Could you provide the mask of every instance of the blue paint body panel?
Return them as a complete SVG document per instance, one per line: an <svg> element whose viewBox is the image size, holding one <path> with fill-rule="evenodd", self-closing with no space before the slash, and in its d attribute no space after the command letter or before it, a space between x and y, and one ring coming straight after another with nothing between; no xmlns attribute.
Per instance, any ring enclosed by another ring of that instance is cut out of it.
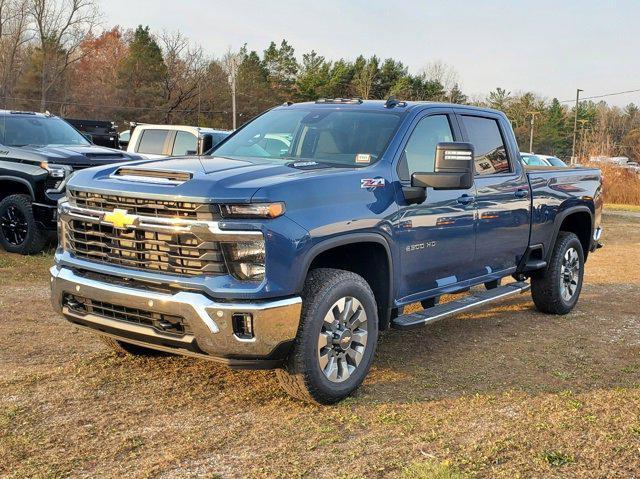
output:
<svg viewBox="0 0 640 479"><path fill-rule="evenodd" d="M324 244L339 239L348 242L374 241L384 245L390 256L391 307L395 307L507 276L515 273L531 245L542 245L546 254L551 247L564 214L581 208L591 213L591 233L599 224L602 205L600 170L571 168L550 168L526 171L521 164L515 138L505 114L491 110L457 105L407 102L406 106L395 106L402 111L400 124L380 160L369 167L300 169L281 164L210 157L197 157L135 162L130 164L192 173L192 179L178 186L134 183L109 177L118 166L108 166L80 171L69 183L69 187L114 194L133 195L144 198L177 199L222 203L240 203L280 201L286 204L286 215L272 220L228 220L219 224L222 229L250 229L263 231L266 242L266 278L261 283L241 282L229 276L184 278L177 281L202 290L214 298L245 299L263 299L300 294L309 263ZM471 189L457 191L438 191L428 188L422 204L406 204L402 188L409 185L398 176L397 167L402 149L417 120L430 114L444 113L450 116L456 141L468 141L465 129L458 126L457 117L463 114L485 115L499 122L512 165L510 173L477 177ZM313 105L318 108L385 109L384 102L365 102L353 105ZM165 279L162 274L129 270L127 276L159 280ZM84 261L82 267L113 273L119 269ZM361 188L361 180L384 179L383 185L375 188ZM57 259L63 263L78 264L77 260L64 253ZM464 204L458 200L465 195L475 197L476 202ZM296 108L298 104L277 108Z"/></svg>

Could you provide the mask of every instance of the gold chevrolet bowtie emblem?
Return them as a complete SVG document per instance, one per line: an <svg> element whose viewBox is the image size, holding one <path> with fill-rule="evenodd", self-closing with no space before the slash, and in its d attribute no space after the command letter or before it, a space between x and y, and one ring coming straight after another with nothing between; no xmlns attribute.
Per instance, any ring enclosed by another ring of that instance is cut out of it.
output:
<svg viewBox="0 0 640 479"><path fill-rule="evenodd" d="M104 215L103 220L110 223L115 227L118 228L125 228L134 225L137 218L135 215L129 215L127 210L121 209L114 209L113 212L109 212Z"/></svg>

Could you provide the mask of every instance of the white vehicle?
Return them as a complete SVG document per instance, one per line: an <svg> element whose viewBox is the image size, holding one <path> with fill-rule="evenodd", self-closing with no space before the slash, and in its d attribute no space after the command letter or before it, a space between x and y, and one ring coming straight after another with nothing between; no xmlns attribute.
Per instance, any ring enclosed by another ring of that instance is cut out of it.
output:
<svg viewBox="0 0 640 479"><path fill-rule="evenodd" d="M521 158L523 163L528 166L552 166L547 160L540 156L532 153L520 152Z"/></svg>
<svg viewBox="0 0 640 479"><path fill-rule="evenodd" d="M218 130L210 128L176 125L163 125L141 124L134 127L127 145L127 152L136 153L149 159L161 158L172 156L201 155L210 150L228 136L232 132L224 130Z"/></svg>
<svg viewBox="0 0 640 479"><path fill-rule="evenodd" d="M567 167L567 164L563 161L555 156L537 154L536 156L537 156L542 159L548 163L552 166L561 167Z"/></svg>

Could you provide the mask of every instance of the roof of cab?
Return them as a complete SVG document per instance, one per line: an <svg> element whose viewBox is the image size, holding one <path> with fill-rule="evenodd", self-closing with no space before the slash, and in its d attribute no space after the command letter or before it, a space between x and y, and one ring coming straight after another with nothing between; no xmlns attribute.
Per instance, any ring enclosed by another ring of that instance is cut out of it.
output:
<svg viewBox="0 0 640 479"><path fill-rule="evenodd" d="M8 110L0 110L0 116L10 116L8 115L24 116L49 117L56 116L49 113L42 113L31 111Z"/></svg>
<svg viewBox="0 0 640 479"><path fill-rule="evenodd" d="M343 107L348 108L374 110L403 110L407 111L419 108L422 109L428 107L447 107L482 112L489 112L505 114L501 111L483 107L431 101L375 100L368 100L340 98L338 99L321 99L314 102L288 103L281 105L282 108L306 108L310 107L331 108Z"/></svg>

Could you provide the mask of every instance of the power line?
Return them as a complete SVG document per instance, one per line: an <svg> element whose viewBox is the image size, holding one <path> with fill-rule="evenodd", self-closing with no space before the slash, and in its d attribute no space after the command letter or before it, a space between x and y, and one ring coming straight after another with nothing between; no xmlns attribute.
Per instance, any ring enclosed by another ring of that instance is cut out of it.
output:
<svg viewBox="0 0 640 479"><path fill-rule="evenodd" d="M580 98L581 101L602 98L612 96L620 95L630 93L640 92L640 89L633 89L635 90L630 90L624 91L605 94ZM575 102L575 98L570 100L565 100L558 102L561 103L568 103Z"/></svg>
<svg viewBox="0 0 640 479"><path fill-rule="evenodd" d="M51 104L70 105L94 108L137 110L155 110L164 112L179 113L193 113L198 109L176 109L170 110L163 107L143 107L114 105L101 105L69 101L63 101L47 100L46 103ZM0 98L6 101L7 100L17 101L40 102L40 99L30 98L6 97ZM199 113L228 114L229 112L225 110L206 110Z"/></svg>

